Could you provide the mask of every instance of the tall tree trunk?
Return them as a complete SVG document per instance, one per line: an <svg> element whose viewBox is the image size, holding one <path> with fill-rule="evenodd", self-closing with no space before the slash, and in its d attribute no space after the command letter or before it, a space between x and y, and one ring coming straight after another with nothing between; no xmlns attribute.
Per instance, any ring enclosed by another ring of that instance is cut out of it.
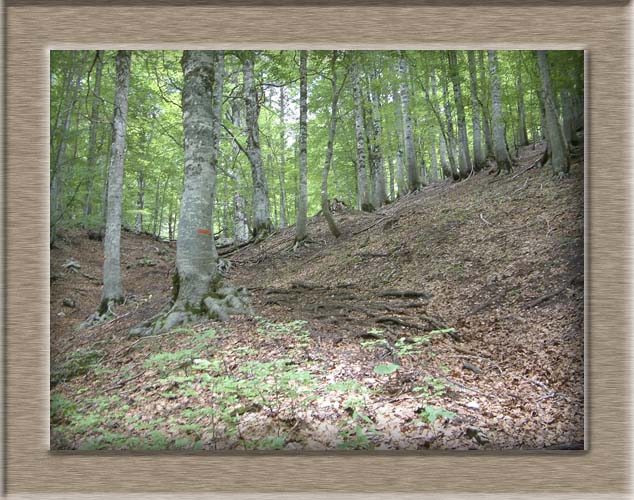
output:
<svg viewBox="0 0 634 500"><path fill-rule="evenodd" d="M417 163L414 136L413 126L410 107L410 96L408 80L409 78L409 70L405 55L401 52L399 61L400 85L400 92L402 111L405 149L405 153L408 187L410 191L415 191L421 186L421 182Z"/></svg>
<svg viewBox="0 0 634 500"><path fill-rule="evenodd" d="M210 218L214 220L213 210L215 203L216 186L215 183L215 173L217 169L219 156L221 133L223 97L225 68L224 63L224 50L213 51L213 70L212 111L212 123L211 133L212 143L211 156L210 160L214 171L214 185L209 187L212 193L212 201L211 205ZM213 240L214 228L212 222L212 238Z"/></svg>
<svg viewBox="0 0 634 500"><path fill-rule="evenodd" d="M268 187L263 165L260 144L258 118L259 114L259 107L254 77L254 68L255 56L253 51L245 51L243 58L244 95L246 112L247 142L248 157L250 162L253 182L253 214L252 229L255 237L260 238L272 231L268 195Z"/></svg>
<svg viewBox="0 0 634 500"><path fill-rule="evenodd" d="M280 227L285 228L287 224L287 217L285 181L284 177L286 165L286 134L285 119L286 105L285 90L283 86L280 89L279 101L280 111L280 165L278 174L280 190Z"/></svg>
<svg viewBox="0 0 634 500"><path fill-rule="evenodd" d="M392 91L394 107L395 121L396 149L396 162L397 166L396 171L396 185L399 196L407 191L407 183L404 172L403 151L403 132L402 127L403 123L402 112L402 106L399 91L395 84Z"/></svg>
<svg viewBox="0 0 634 500"><path fill-rule="evenodd" d="M526 114L524 100L524 92L522 76L522 51L518 51L517 78L517 95L518 101L517 105L518 109L518 140L519 146L524 146L529 143L527 133L526 118Z"/></svg>
<svg viewBox="0 0 634 500"><path fill-rule="evenodd" d="M175 300L174 306L163 327L167 330L178 324L191 320L193 316L203 313L217 317L218 313L208 301L220 286L221 278L217 270L217 254L213 234L213 220L211 216L216 185L216 165L214 161L214 127L212 105L212 78L216 56L212 51L184 51L181 61L184 79L182 98L183 118L183 128L185 140L185 176L180 208L176 259Z"/></svg>
<svg viewBox="0 0 634 500"><path fill-rule="evenodd" d="M560 176L568 175L570 168L566 145L561 130L554 100L553 92L550 80L550 69L548 63L546 50L545 51L537 51L537 59L542 85L542 94L545 111L546 133L548 142L550 147L551 163L554 173Z"/></svg>
<svg viewBox="0 0 634 500"><path fill-rule="evenodd" d="M307 211L308 207L307 190L307 59L308 55L306 50L300 50L300 105L299 128L299 182L298 205L296 224L296 231L295 242L299 243L305 240L307 236Z"/></svg>
<svg viewBox="0 0 634 500"><path fill-rule="evenodd" d="M334 143L336 135L337 114L337 110L339 94L340 89L337 88L337 78L336 71L337 51L333 49L331 60L331 90L332 94L329 133L321 185L321 209L330 230L334 237L338 238L341 234L330 211L328 200L328 177L333 155Z"/></svg>
<svg viewBox="0 0 634 500"><path fill-rule="evenodd" d="M494 153L493 136L491 128L490 111L489 104L490 100L488 95L489 91L489 86L486 85L486 77L487 71L485 59L484 57L485 51L478 51L480 74L480 78L482 93L481 101L482 119L482 126L485 142L485 148L483 156L486 158Z"/></svg>
<svg viewBox="0 0 634 500"><path fill-rule="evenodd" d="M452 82L457 113L458 145L460 176L464 178L470 174L471 170L471 161L469 155L468 139L467 134L466 121L464 107L462 99L460 76L458 70L458 51L452 50L448 52L449 69Z"/></svg>
<svg viewBox="0 0 634 500"><path fill-rule="evenodd" d="M430 154L431 158L431 177L433 182L438 181L438 162L436 146L436 141L435 132L433 132L431 138L430 148L431 148Z"/></svg>
<svg viewBox="0 0 634 500"><path fill-rule="evenodd" d="M449 96L448 83L448 78L442 78L444 107L446 122L446 145L451 173L452 178L455 180L460 180L460 170L457 155L457 147L453 123L453 113Z"/></svg>
<svg viewBox="0 0 634 500"><path fill-rule="evenodd" d="M65 83L65 87L67 94L67 98L63 99L63 113L60 111L63 121L60 139L55 153L51 152L54 160L51 176L50 195L50 229L49 242L52 247L56 239L58 226L63 216L64 209L63 202L67 165L69 161L66 149L69 141L69 137L71 129L71 122L77 99L79 88L81 81L81 63L78 65L73 55L73 62L67 73L67 80Z"/></svg>
<svg viewBox="0 0 634 500"><path fill-rule="evenodd" d="M483 168L485 161L485 156L482 145L481 111L478 96L478 85L474 50L468 50L468 59L470 78L470 83L472 114L473 151L474 168L477 172Z"/></svg>
<svg viewBox="0 0 634 500"><path fill-rule="evenodd" d="M498 174L503 170L511 173L512 165L506 142L505 130L502 107L502 95L500 83L497 71L497 52L489 49L488 54L490 77L490 81L493 115L493 129L494 151L495 159L497 164Z"/></svg>
<svg viewBox="0 0 634 500"><path fill-rule="evenodd" d="M235 187L233 198L234 215L233 228L233 232L234 238L237 243L242 243L249 240L249 229L244 198L242 194L243 185L242 181L243 177L240 165L238 164L237 168L231 172ZM237 99L233 99L231 106L231 117L233 126L238 130L242 130L241 111L241 100ZM240 148L234 140L233 147L233 152L236 159L240 153ZM238 79L236 75L232 82L237 89L238 86Z"/></svg>
<svg viewBox="0 0 634 500"><path fill-rule="evenodd" d="M160 198L161 187L160 172L158 176L157 176L154 202L153 219L152 232L155 237L159 235L160 231L159 224Z"/></svg>
<svg viewBox="0 0 634 500"><path fill-rule="evenodd" d="M138 234L143 231L143 216L142 211L144 208L145 182L144 172L143 169L139 169L137 176L137 212L135 218L135 232Z"/></svg>
<svg viewBox="0 0 634 500"><path fill-rule="evenodd" d="M131 60L131 52L122 50L117 52L116 61L116 69L117 75L113 127L113 136L110 161L108 189L108 205L106 227L104 242L104 252L105 256L103 272L103 288L100 307L100 313L106 313L111 302L119 303L123 301L123 289L120 268L120 246L122 215L122 195L128 104L128 96Z"/></svg>
<svg viewBox="0 0 634 500"><path fill-rule="evenodd" d="M353 61L353 93L355 109L356 158L357 160L357 189L358 205L361 210L370 211L374 208L370 202L368 190L367 173L366 164L367 166L367 157L366 140L364 130L363 107L361 88L360 84L359 67L358 60Z"/></svg>
<svg viewBox="0 0 634 500"><path fill-rule="evenodd" d="M579 141L575 129L575 115L574 107L571 96L568 89L562 89L560 100L562 104L562 128L566 144L569 150L572 145L577 145Z"/></svg>
<svg viewBox="0 0 634 500"><path fill-rule="evenodd" d="M100 93L103 65L103 50L97 50L95 57L95 80L91 102L91 109L89 139L87 166L88 173L87 178L86 194L84 202L84 220L83 224L85 228L89 226L89 220L92 214L93 208L92 204L93 190L93 178L98 175L96 161L96 141L99 118Z"/></svg>
<svg viewBox="0 0 634 500"><path fill-rule="evenodd" d="M374 73L370 79L370 84L369 95L371 104L372 134L371 146L373 162L372 168L374 172L373 175L373 205L378 208L384 205L387 200L384 159L381 144L381 134L382 136L381 123L380 105L379 95L374 85L377 79Z"/></svg>

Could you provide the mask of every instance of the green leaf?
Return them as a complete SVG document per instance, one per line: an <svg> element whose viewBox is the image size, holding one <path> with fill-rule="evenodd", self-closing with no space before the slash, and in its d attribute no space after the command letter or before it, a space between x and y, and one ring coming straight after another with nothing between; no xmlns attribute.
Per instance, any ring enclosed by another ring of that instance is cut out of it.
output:
<svg viewBox="0 0 634 500"><path fill-rule="evenodd" d="M400 367L400 365L392 363L381 363L383 364L376 365L374 368L374 373L382 375L388 375L393 373L397 371Z"/></svg>

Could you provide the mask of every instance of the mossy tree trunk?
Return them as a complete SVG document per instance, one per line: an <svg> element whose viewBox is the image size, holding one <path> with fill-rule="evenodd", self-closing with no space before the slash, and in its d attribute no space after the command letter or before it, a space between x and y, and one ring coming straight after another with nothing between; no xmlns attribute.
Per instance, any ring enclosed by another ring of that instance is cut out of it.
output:
<svg viewBox="0 0 634 500"><path fill-rule="evenodd" d="M298 203L296 219L296 227L295 242L300 243L307 238L307 212L308 208L307 175L307 56L307 51L301 49L300 54L300 105L299 128L299 182Z"/></svg>
<svg viewBox="0 0 634 500"><path fill-rule="evenodd" d="M361 210L368 211L374 210L370 201L368 189L367 162L367 156L366 139L364 129L363 102L361 90L358 60L355 59L352 66L353 78L353 93L355 113L356 161L357 159L357 195L358 205Z"/></svg>

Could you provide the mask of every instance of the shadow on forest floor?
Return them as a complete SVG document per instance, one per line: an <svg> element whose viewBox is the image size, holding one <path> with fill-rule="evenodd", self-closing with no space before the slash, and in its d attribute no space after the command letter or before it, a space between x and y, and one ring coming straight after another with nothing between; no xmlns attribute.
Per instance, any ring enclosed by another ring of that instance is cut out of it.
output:
<svg viewBox="0 0 634 500"><path fill-rule="evenodd" d="M460 183L438 182L370 214L346 210L334 213L344 235L335 241L321 216L311 218L308 230L313 243L292 251L294 228L281 229L265 240L232 252L227 282L250 288L256 316L192 325L161 336L128 340L127 329L158 312L169 300L175 245L123 232L122 255L126 301L113 321L81 330L76 328L99 304L102 244L70 230L51 255L51 448L56 449L333 449L418 449L583 448L583 160L574 161L569 179L555 180L546 168L523 171L541 152L527 146L513 175L495 177L482 172ZM82 268L63 268L71 258Z"/></svg>

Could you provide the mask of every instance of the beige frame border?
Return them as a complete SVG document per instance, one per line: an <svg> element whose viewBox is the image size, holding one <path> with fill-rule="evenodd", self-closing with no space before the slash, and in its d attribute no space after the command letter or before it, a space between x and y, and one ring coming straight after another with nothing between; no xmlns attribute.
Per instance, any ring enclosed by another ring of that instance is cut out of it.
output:
<svg viewBox="0 0 634 500"><path fill-rule="evenodd" d="M626 304L628 162L632 137L628 118L630 54L628 29L633 10L627 6L604 6L597 0L596 6L525 6L463 7L424 6L322 7L314 6L162 7L120 6L116 7L8 6L6 30L6 210L6 366L6 489L14 497L68 498L71 493L93 498L118 498L129 492L154 498L202 498L202 493L241 498L319 498L326 493L354 499L354 492L373 492L377 498L409 497L417 492L431 492L434 497L507 498L524 496L550 498L556 495L626 497L631 465L629 414L630 390ZM586 418L590 447L588 452L494 453L273 455L67 454L48 452L48 85L48 48L179 48L203 46L207 47L336 48L579 48L588 49L588 120L586 160L587 253L593 257L587 273L587 309Z"/></svg>

